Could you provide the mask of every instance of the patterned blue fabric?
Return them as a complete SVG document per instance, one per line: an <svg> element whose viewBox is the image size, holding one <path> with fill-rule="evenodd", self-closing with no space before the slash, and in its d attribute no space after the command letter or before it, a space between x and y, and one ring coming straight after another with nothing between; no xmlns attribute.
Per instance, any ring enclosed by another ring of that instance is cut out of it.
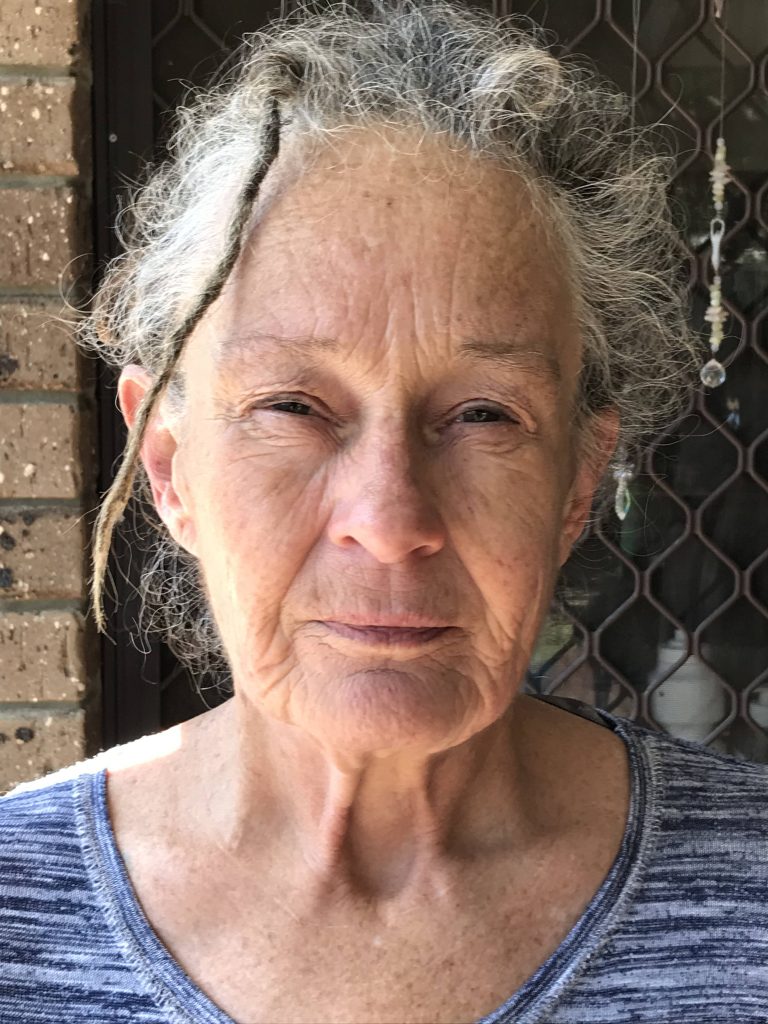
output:
<svg viewBox="0 0 768 1024"><path fill-rule="evenodd" d="M557 950L510 999L478 1024L750 1024L768 1022L768 767L721 755L696 744L671 738L574 701L552 702L614 729L626 743L631 767L632 799L623 841L610 872L582 916ZM0 1023L5 1024L114 1024L232 1024L231 1020L188 978L150 927L132 889L107 816L104 758L108 752L14 789L0 800Z"/></svg>

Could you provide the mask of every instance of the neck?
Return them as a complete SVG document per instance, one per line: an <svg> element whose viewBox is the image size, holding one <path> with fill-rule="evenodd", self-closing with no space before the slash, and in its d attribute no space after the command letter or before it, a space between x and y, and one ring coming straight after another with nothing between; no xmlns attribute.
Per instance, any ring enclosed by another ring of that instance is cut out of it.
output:
<svg viewBox="0 0 768 1024"><path fill-rule="evenodd" d="M516 698L506 713L489 727L456 746L436 753L397 752L353 757L326 748L299 729L267 717L246 700L238 696L197 720L199 727L188 748L194 756L186 762L201 766L192 786L194 805L188 810L199 834L200 807L206 808L203 829L217 847L237 859L237 864L263 871L266 862L278 866L283 881L304 892L314 904L341 893L367 900L400 898L415 890L444 892L460 863L524 850L540 827L530 776L522 748L531 698ZM221 752L212 764L211 751Z"/></svg>

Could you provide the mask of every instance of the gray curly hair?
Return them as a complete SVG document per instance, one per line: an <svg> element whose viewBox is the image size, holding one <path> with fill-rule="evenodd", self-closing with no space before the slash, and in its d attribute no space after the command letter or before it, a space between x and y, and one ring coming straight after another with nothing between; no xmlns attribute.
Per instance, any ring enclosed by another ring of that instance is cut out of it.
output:
<svg viewBox="0 0 768 1024"><path fill-rule="evenodd" d="M659 153L657 133L635 128L628 100L581 63L556 60L541 33L528 20L502 19L441 0L369 0L354 7L337 1L305 8L244 39L234 70L178 113L168 161L138 190L119 228L125 251L108 270L80 332L81 344L117 367L139 362L155 380L139 410L117 478L102 505L94 537L93 599L99 626L103 629L102 593L112 532L133 494L145 501L151 539L141 584L146 627L159 632L181 659L197 669L227 675L227 663L195 560L175 544L153 511L138 456L144 431L155 404L176 380L175 370L185 342L223 287L237 259L244 234L258 221L257 200L261 183L278 154L281 139L291 139L302 151L354 127L417 129L471 155L487 155L524 174L543 202L567 255L583 333L583 352L576 425L582 438L588 437L590 414L612 405L620 415L619 453L635 454L680 408L691 387L696 352L688 331L684 287L678 282L683 250L670 216L667 192L673 158ZM605 487L598 490L594 514L604 505Z"/></svg>

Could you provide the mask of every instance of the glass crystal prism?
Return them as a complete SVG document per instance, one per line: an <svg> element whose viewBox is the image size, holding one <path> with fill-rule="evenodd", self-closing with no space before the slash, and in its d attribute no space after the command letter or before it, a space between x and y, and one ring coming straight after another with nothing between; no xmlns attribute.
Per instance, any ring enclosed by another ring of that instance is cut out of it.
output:
<svg viewBox="0 0 768 1024"><path fill-rule="evenodd" d="M726 373L725 369L721 363L714 359L712 359L701 368L700 377L703 384L711 388L720 386L726 380Z"/></svg>
<svg viewBox="0 0 768 1024"><path fill-rule="evenodd" d="M629 490L625 482L622 481L616 492L614 505L616 514L619 519L623 521L626 517L630 508L631 500Z"/></svg>

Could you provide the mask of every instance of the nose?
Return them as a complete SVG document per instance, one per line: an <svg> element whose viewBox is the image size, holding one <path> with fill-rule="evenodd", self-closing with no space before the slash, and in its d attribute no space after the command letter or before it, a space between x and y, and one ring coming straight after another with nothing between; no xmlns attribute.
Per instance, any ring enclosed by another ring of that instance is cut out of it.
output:
<svg viewBox="0 0 768 1024"><path fill-rule="evenodd" d="M384 439L379 436L357 445L339 479L334 510L329 523L329 538L340 547L346 548L360 545L380 562L387 564L402 562L412 556L421 557L437 553L445 544L444 528L424 467L424 457L419 458L406 437Z"/></svg>

